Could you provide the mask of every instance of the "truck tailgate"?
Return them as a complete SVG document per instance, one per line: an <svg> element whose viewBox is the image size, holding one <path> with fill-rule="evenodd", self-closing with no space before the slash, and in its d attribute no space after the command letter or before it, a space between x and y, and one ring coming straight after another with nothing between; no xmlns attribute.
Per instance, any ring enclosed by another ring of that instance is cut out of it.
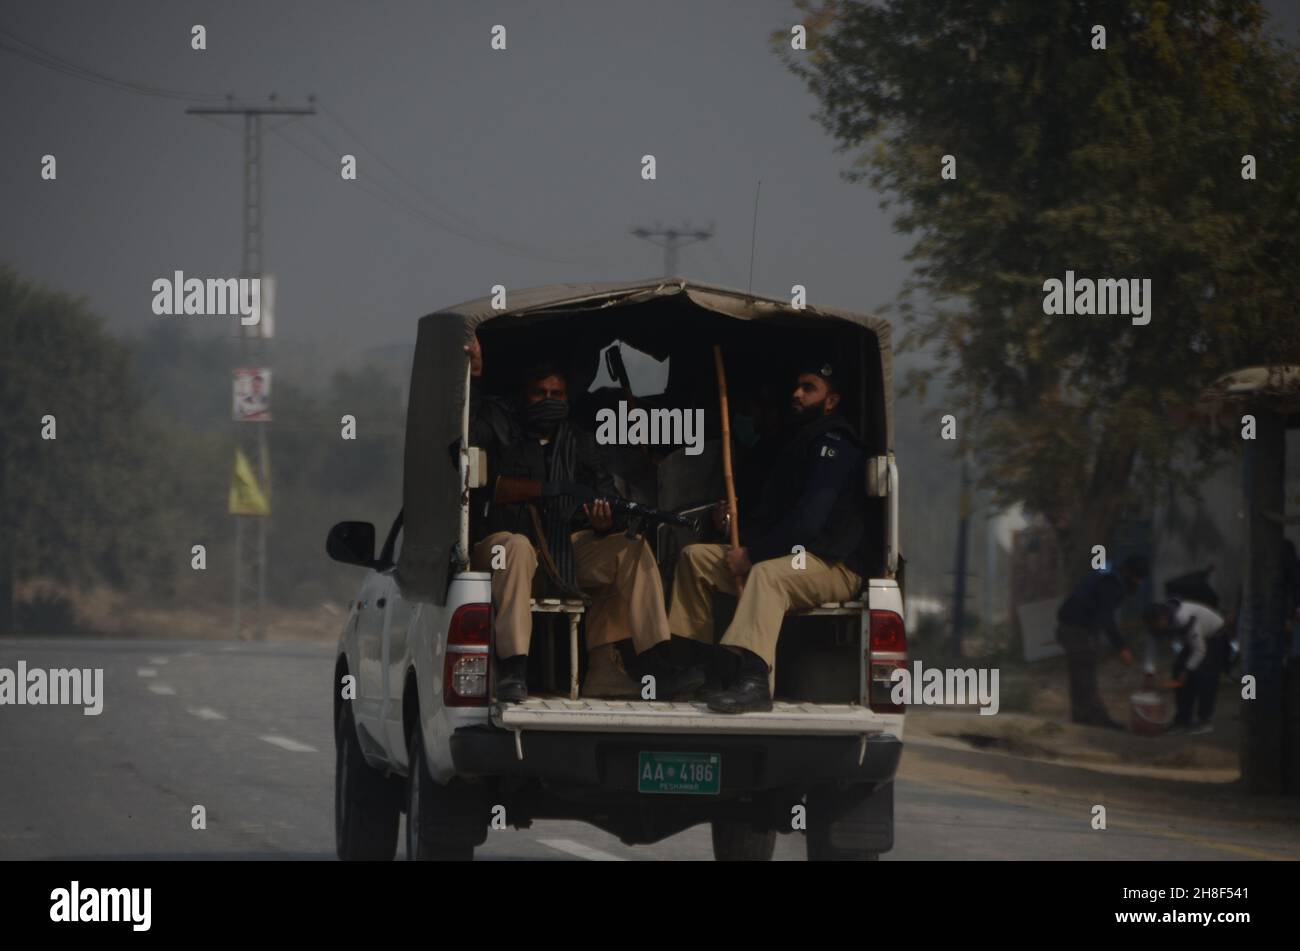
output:
<svg viewBox="0 0 1300 951"><path fill-rule="evenodd" d="M804 703L775 701L773 711L733 715L713 713L703 702L665 702L531 697L522 703L493 705L492 720L496 726L512 730L689 734L784 734L861 735L886 733L902 739L902 715L878 714L865 707L851 704Z"/></svg>

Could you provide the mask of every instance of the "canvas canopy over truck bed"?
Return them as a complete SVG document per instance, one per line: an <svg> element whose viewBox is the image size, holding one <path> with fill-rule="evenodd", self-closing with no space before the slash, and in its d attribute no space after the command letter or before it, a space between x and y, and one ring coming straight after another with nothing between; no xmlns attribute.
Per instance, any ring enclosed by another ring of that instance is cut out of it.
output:
<svg viewBox="0 0 1300 951"><path fill-rule="evenodd" d="M537 348L563 348L573 356L576 381L594 378L599 354L593 338L605 328L616 328L618 337L650 355L700 364L677 377L698 388L687 398L705 400L712 383L710 345L722 344L729 377L743 381L753 366L771 366L773 352L787 345L791 329L848 367L854 385L850 412L870 457L883 458L893 451L891 327L881 318L813 305L797 310L788 302L679 279L659 279L626 283L553 285L509 293L507 308L495 311L488 296L421 317L410 384L404 468L405 539L396 573L405 597L443 604L462 526L462 475L452 451L464 432L469 379L463 344L478 332L489 358L489 373L502 380Z"/></svg>

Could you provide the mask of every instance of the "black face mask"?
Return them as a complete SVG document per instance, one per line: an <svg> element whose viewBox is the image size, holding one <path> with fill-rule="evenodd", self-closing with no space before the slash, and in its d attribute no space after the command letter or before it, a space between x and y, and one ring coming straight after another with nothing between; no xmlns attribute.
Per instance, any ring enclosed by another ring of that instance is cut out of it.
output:
<svg viewBox="0 0 1300 951"><path fill-rule="evenodd" d="M569 416L569 403L565 400L545 399L527 404L523 407L522 418L526 431L546 436L554 433L558 428L559 424Z"/></svg>

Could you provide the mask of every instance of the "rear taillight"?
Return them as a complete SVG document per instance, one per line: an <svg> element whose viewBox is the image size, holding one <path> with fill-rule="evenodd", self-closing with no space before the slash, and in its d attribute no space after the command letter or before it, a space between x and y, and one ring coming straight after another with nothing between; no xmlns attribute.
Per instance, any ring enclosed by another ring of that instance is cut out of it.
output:
<svg viewBox="0 0 1300 951"><path fill-rule="evenodd" d="M907 660L906 632L903 618L894 611L872 610L869 616L869 644L865 659L870 709L880 713L903 713L906 705L893 703L892 698L894 683L892 676L895 670L906 668Z"/></svg>
<svg viewBox="0 0 1300 951"><path fill-rule="evenodd" d="M488 684L490 660L490 603L464 604L454 612L449 627L444 665L444 703L448 706L485 706L488 701Z"/></svg>

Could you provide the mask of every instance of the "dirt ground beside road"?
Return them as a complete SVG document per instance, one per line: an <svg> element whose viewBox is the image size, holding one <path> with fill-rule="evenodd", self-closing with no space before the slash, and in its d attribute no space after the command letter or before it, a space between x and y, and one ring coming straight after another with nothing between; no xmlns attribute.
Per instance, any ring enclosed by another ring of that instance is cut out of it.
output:
<svg viewBox="0 0 1300 951"><path fill-rule="evenodd" d="M1196 836L1186 831L1210 822L1218 826L1265 833L1276 849L1238 848L1242 858L1300 858L1300 801L1293 797L1252 795L1241 786L1235 743L1239 725L1235 710L1221 715L1225 728L1202 736L1146 737L1066 723L1032 714L1003 713L984 717L975 712L913 708L908 714L900 777L972 790L1014 802L1032 801L1086 818L1094 804L1105 804L1110 822L1129 822L1141 827L1162 826L1162 834Z"/></svg>
<svg viewBox="0 0 1300 951"><path fill-rule="evenodd" d="M47 606L39 630L18 630L19 636L95 636L130 639L230 640L233 626L232 606L229 600L194 599L189 605L159 604L148 596L101 587L86 591L78 591L47 583L20 585L16 593L20 603L42 603ZM337 639L349 612L349 603L326 598L304 607L288 607L272 603L265 610L266 640L331 643ZM243 611L244 640L251 639L255 612L255 595L247 596Z"/></svg>

